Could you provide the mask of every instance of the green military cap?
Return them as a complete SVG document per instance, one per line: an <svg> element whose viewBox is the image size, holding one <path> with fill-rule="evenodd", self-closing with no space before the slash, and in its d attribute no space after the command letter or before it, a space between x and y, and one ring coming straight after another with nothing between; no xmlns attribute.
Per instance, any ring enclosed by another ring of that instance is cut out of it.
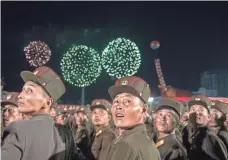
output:
<svg viewBox="0 0 228 160"><path fill-rule="evenodd" d="M189 108L191 108L191 106L196 105L202 105L203 106L209 111L211 104L211 100L207 97L203 95L193 95L190 99L188 103Z"/></svg>
<svg viewBox="0 0 228 160"><path fill-rule="evenodd" d="M115 97L115 96L121 93L130 93L138 97L143 100L143 101L146 105L148 102L148 100L151 95L151 91L149 86L147 82L146 82L142 79L138 77L134 76L126 76L121 78L116 81L114 86L110 87L108 90L109 94L113 100Z"/></svg>
<svg viewBox="0 0 228 160"><path fill-rule="evenodd" d="M92 112L95 108L102 108L108 112L110 115L111 113L111 103L108 101L104 99L97 99L93 100L90 108Z"/></svg>
<svg viewBox="0 0 228 160"><path fill-rule="evenodd" d="M225 114L228 114L228 105L227 104L220 101L212 101L211 106L211 108L213 108L217 109Z"/></svg>
<svg viewBox="0 0 228 160"><path fill-rule="evenodd" d="M45 90L50 96L53 100L54 103L64 94L66 90L64 85L62 81L58 75L50 68L45 66L43 66L36 69L32 72L28 71L25 71L21 72L21 76L24 81L24 82L31 81L35 82L36 83L45 89Z"/></svg>
<svg viewBox="0 0 228 160"><path fill-rule="evenodd" d="M17 107L18 105L18 97L19 93L17 92L8 92L4 97L1 102L1 106L3 107L8 104L11 104Z"/></svg>
<svg viewBox="0 0 228 160"><path fill-rule="evenodd" d="M171 109L175 111L178 115L180 117L184 112L184 107L182 103L174 99L170 98L163 98L159 101L158 108L157 110L166 109Z"/></svg>

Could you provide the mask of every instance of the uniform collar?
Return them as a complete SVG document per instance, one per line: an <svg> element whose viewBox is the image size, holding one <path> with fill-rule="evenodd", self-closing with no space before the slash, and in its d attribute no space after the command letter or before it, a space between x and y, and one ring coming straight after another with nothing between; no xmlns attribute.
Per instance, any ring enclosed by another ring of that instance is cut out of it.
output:
<svg viewBox="0 0 228 160"><path fill-rule="evenodd" d="M140 124L133 126L129 128L123 132L123 136L128 136L137 132L146 132L147 131L146 128L145 124L143 123L141 124Z"/></svg>
<svg viewBox="0 0 228 160"><path fill-rule="evenodd" d="M110 126L108 125L100 128L99 128L97 132L96 131L96 136L100 135L102 132L110 128Z"/></svg>

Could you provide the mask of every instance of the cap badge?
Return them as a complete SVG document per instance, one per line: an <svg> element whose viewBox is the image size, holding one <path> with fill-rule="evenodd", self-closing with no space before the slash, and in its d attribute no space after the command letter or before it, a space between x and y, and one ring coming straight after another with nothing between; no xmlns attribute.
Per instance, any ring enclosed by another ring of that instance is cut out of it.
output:
<svg viewBox="0 0 228 160"><path fill-rule="evenodd" d="M100 102L96 102L96 105L100 105L101 103Z"/></svg>
<svg viewBox="0 0 228 160"><path fill-rule="evenodd" d="M196 101L200 101L202 99L198 98L195 98Z"/></svg>
<svg viewBox="0 0 228 160"><path fill-rule="evenodd" d="M121 85L127 85L129 83L127 82L129 81L125 80L123 81L122 81Z"/></svg>
<svg viewBox="0 0 228 160"><path fill-rule="evenodd" d="M79 109L82 110L84 110L84 108Z"/></svg>
<svg viewBox="0 0 228 160"><path fill-rule="evenodd" d="M11 97L11 95L8 95L6 98L8 101Z"/></svg>
<svg viewBox="0 0 228 160"><path fill-rule="evenodd" d="M34 75L37 75L39 71L37 69L34 73Z"/></svg>

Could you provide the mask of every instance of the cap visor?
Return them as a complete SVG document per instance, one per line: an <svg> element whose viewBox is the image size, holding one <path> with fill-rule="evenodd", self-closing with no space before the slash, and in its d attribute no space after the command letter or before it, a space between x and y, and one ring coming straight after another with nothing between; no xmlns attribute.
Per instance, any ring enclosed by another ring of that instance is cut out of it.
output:
<svg viewBox="0 0 228 160"><path fill-rule="evenodd" d="M20 74L24 82L31 81L35 82L39 84L40 84L36 75L33 74L35 73L28 71L22 71L21 74Z"/></svg>
<svg viewBox="0 0 228 160"><path fill-rule="evenodd" d="M6 101L2 101L1 104L1 106L4 107L6 105L11 105L9 104L16 106L17 107L19 106L15 103L14 102L5 100Z"/></svg>
<svg viewBox="0 0 228 160"><path fill-rule="evenodd" d="M108 89L109 94L113 100L116 96L117 95L121 93L129 93L134 95L138 97L140 97L137 91L132 86L126 85L123 85L119 86L113 86Z"/></svg>
<svg viewBox="0 0 228 160"><path fill-rule="evenodd" d="M96 108L101 108L105 110L107 109L102 105L92 105L90 108L91 112L92 111Z"/></svg>

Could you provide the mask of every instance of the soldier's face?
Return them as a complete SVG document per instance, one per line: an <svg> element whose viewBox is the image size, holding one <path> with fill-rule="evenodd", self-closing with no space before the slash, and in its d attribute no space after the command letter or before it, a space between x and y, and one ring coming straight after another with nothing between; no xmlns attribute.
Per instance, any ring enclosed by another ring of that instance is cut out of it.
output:
<svg viewBox="0 0 228 160"><path fill-rule="evenodd" d="M29 81L27 82L26 82L23 88L21 93L19 94L18 99L18 108L21 113L24 113L34 115L40 112L41 108L47 105L47 100L44 94L44 92L42 88L34 82Z"/></svg>
<svg viewBox="0 0 228 160"><path fill-rule="evenodd" d="M81 125L85 123L86 119L86 115L82 112L79 112L74 114L75 116L74 115L76 122L77 125Z"/></svg>
<svg viewBox="0 0 228 160"><path fill-rule="evenodd" d="M215 127L221 124L221 119L223 115L224 114L220 111L214 108L213 107L210 111L210 113L208 123L209 126ZM224 121L223 119L222 124Z"/></svg>
<svg viewBox="0 0 228 160"><path fill-rule="evenodd" d="M57 115L55 119L57 124L59 124L64 125L65 123L65 118L64 120L63 115L58 115L58 117Z"/></svg>
<svg viewBox="0 0 228 160"><path fill-rule="evenodd" d="M180 121L183 122L188 121L189 117L189 113L187 112L185 112L181 117Z"/></svg>
<svg viewBox="0 0 228 160"><path fill-rule="evenodd" d="M208 111L204 106L200 105L194 105L190 107L190 113L191 113L195 112L196 114L196 124L201 125L206 125L208 122L208 118L209 114Z"/></svg>
<svg viewBox="0 0 228 160"><path fill-rule="evenodd" d="M3 123L4 127L6 127L11 123L18 120L23 120L23 116L22 113L19 112L17 107L13 105L5 105L5 106L3 110Z"/></svg>
<svg viewBox="0 0 228 160"><path fill-rule="evenodd" d="M99 127L100 126L105 126L109 124L110 117L107 111L101 108L96 108L92 111L92 115L91 119L92 117L92 122L95 126Z"/></svg>
<svg viewBox="0 0 228 160"><path fill-rule="evenodd" d="M160 132L169 134L170 133L174 130L176 122L176 119L174 118L175 114L174 111L167 109L161 109L163 110L159 110L156 115L155 120L155 126L159 133Z"/></svg>
<svg viewBox="0 0 228 160"><path fill-rule="evenodd" d="M143 116L145 115L146 111L146 110L143 106L143 104L139 98L131 94L127 93L121 93L116 96L113 101L111 110L113 118L114 124L115 122L116 127L123 128L130 127L138 124L143 123Z"/></svg>
<svg viewBox="0 0 228 160"><path fill-rule="evenodd" d="M56 115L56 112L54 108L51 108L50 113L50 115L53 119Z"/></svg>

